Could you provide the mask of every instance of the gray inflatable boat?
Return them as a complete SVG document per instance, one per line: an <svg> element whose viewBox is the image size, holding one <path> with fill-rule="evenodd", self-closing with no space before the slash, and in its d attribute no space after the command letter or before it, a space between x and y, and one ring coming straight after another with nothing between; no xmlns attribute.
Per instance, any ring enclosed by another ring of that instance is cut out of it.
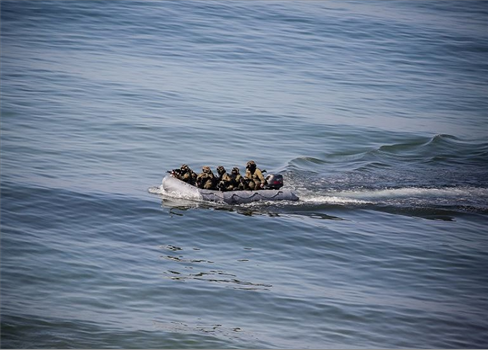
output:
<svg viewBox="0 0 488 350"><path fill-rule="evenodd" d="M220 203L235 204L240 204L261 201L295 201L300 200L298 196L288 189L266 189L255 191L246 190L232 191L224 191L200 189L176 178L171 175L168 175L163 178L161 187L164 194L173 197L195 200L200 200Z"/></svg>

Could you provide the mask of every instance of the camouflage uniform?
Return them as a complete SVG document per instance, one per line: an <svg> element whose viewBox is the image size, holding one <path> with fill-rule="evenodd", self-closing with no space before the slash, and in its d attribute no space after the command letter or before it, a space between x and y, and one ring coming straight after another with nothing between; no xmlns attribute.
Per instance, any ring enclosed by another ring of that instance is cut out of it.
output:
<svg viewBox="0 0 488 350"><path fill-rule="evenodd" d="M217 188L222 191L228 191L233 189L231 178L226 172L225 168L222 166L218 166L217 171L219 176L217 180Z"/></svg>
<svg viewBox="0 0 488 350"><path fill-rule="evenodd" d="M192 185L195 185L197 177L197 174L190 169L187 164L183 164L180 169L180 171L178 175L177 173L177 178Z"/></svg>
<svg viewBox="0 0 488 350"><path fill-rule="evenodd" d="M198 174L196 182L198 187L204 189L214 189L216 183L216 179L210 168L211 167L205 166L202 169L202 173Z"/></svg>
<svg viewBox="0 0 488 350"><path fill-rule="evenodd" d="M243 178L240 174L239 168L238 167L234 167L232 170L230 177L231 178L231 182L232 190L243 190L245 189L245 185L243 179Z"/></svg>
<svg viewBox="0 0 488 350"><path fill-rule="evenodd" d="M262 188L263 188L266 182L261 170L257 168L256 163L253 161L249 161L246 165L246 170L245 179L247 183L248 188L252 190L258 190Z"/></svg>

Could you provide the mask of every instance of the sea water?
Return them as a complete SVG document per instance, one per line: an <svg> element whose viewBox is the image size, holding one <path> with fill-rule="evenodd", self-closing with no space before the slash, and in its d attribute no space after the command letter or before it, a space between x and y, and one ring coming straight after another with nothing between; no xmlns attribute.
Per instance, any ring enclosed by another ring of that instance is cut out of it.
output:
<svg viewBox="0 0 488 350"><path fill-rule="evenodd" d="M75 1L6 1L1 4L1 346L11 348L484 348L488 346L488 26L488 3L484 1ZM204 166L243 167L251 159L262 169L284 175L285 185L300 196L300 202L219 205L164 196L159 187L166 171L187 164L197 172Z"/></svg>

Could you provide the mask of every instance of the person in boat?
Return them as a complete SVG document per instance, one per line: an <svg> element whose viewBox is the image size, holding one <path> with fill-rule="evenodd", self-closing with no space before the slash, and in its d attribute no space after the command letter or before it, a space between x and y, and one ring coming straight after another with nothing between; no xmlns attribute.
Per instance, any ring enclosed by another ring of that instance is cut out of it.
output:
<svg viewBox="0 0 488 350"><path fill-rule="evenodd" d="M190 169L188 165L184 164L180 167L179 171L173 171L173 176L180 180L181 180L188 183L192 185L196 184L197 175L194 171Z"/></svg>
<svg viewBox="0 0 488 350"><path fill-rule="evenodd" d="M258 190L264 188L266 181L262 173L262 172L257 166L255 162L251 160L251 161L247 162L246 167L246 172L245 177L244 179L246 183L247 189L254 190Z"/></svg>
<svg viewBox="0 0 488 350"><path fill-rule="evenodd" d="M217 188L222 191L228 191L233 189L231 178L223 166L219 166L217 169L218 176L217 181Z"/></svg>
<svg viewBox="0 0 488 350"><path fill-rule="evenodd" d="M230 175L232 190L244 190L245 188L244 180L243 179L242 175L240 175L240 171L238 167L234 167L231 172L231 175Z"/></svg>
<svg viewBox="0 0 488 350"><path fill-rule="evenodd" d="M198 188L207 189L214 189L216 184L216 178L211 170L209 166L205 166L203 167L202 168L202 173L201 173L197 176L196 183Z"/></svg>

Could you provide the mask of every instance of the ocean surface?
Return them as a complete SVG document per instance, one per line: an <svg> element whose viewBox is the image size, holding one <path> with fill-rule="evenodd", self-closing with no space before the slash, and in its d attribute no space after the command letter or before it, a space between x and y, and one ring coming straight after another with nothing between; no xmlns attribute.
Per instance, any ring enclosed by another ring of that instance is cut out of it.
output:
<svg viewBox="0 0 488 350"><path fill-rule="evenodd" d="M5 348L488 348L488 1L53 1L1 1L1 347ZM220 205L165 196L159 186L167 171L186 163L198 173L203 165L243 168L250 159L269 172L284 174L285 184L301 198L298 202Z"/></svg>

